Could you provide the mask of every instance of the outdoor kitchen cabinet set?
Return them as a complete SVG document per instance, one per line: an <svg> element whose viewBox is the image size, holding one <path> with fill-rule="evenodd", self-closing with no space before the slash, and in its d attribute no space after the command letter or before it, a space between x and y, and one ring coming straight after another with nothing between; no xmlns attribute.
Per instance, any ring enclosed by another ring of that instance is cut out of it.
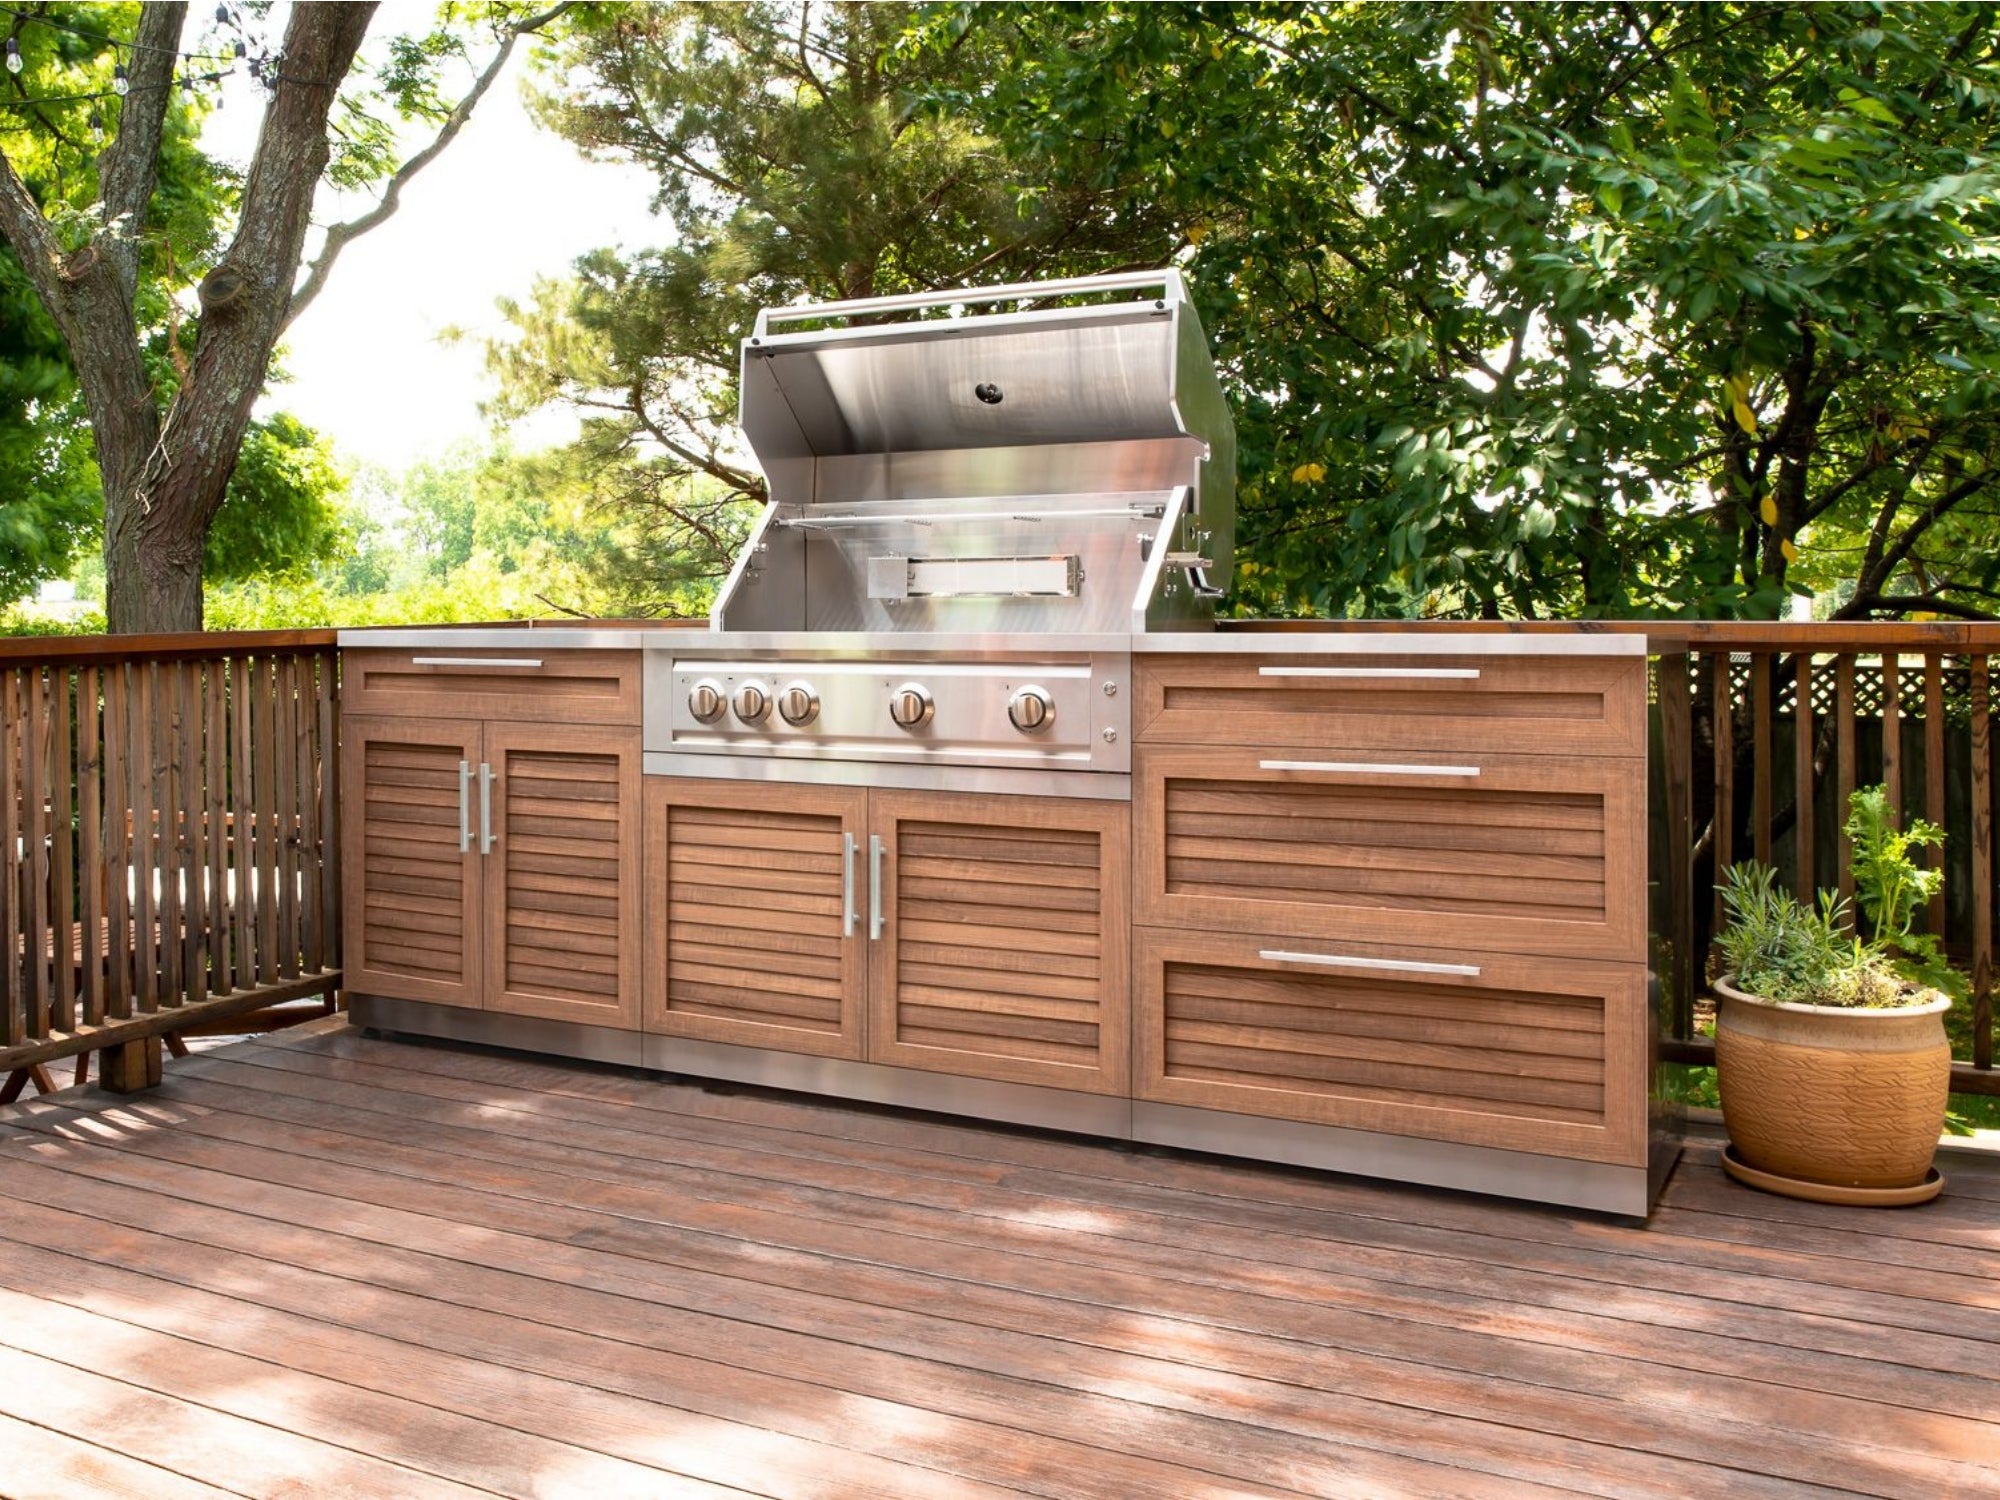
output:
<svg viewBox="0 0 2000 1500"><path fill-rule="evenodd" d="M1643 635L1215 630L1210 578L1230 575L1234 442L1200 328L1172 272L954 295L969 304L1034 301L1028 310L935 319L918 297L766 313L745 345L742 421L772 498L720 594L709 628L522 627L344 632L342 766L347 994L359 1023L974 1116L1644 1214L1676 1148L1672 1121L1651 1099L1654 970L1669 951L1649 922L1648 655Z"/></svg>

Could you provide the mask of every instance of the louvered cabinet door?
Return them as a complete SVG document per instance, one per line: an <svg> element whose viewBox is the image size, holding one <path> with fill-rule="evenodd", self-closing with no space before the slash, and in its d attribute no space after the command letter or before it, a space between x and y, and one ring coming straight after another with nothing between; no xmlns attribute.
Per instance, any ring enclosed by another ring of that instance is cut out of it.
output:
<svg viewBox="0 0 2000 1500"><path fill-rule="evenodd" d="M481 759L481 725L460 720L355 715L344 718L341 764L343 824L344 971L348 990L382 997L477 1007L481 1004L480 869L470 785Z"/></svg>
<svg viewBox="0 0 2000 1500"><path fill-rule="evenodd" d="M484 860L487 1009L498 1012L598 1026L638 1029L640 1012L639 887L640 735L637 729L488 722L484 742L492 784L482 789L482 827L490 827L492 842Z"/></svg>
<svg viewBox="0 0 2000 1500"><path fill-rule="evenodd" d="M645 1029L650 1033L854 1059L864 1055L865 791L842 788L652 777L645 781L646 948Z"/></svg>
<svg viewBox="0 0 2000 1500"><path fill-rule="evenodd" d="M1310 754L1287 748L1201 749L1145 746L1137 755L1135 773L1141 855L1138 922L1146 926L1440 944L1458 950L1634 961L1644 957L1645 761L1634 758L1527 758L1463 752L1450 759L1357 752Z"/></svg>
<svg viewBox="0 0 2000 1500"><path fill-rule="evenodd" d="M1129 806L1090 800L878 791L871 794L871 835L881 840L881 938L872 941L870 1061L1012 1082L1112 1094L1126 1093L1129 1079Z"/></svg>

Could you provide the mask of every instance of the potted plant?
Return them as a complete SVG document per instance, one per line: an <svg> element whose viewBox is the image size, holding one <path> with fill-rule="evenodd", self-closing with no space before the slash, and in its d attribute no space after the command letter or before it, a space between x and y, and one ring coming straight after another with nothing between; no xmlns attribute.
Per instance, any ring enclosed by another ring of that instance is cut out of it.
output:
<svg viewBox="0 0 2000 1500"><path fill-rule="evenodd" d="M1964 982L1945 963L1933 935L1914 931L1916 913L1940 887L1943 871L1915 865L1912 849L1943 844L1943 831L1918 818L1899 831L1882 787L1855 791L1847 824L1856 894L1871 935L1856 934L1847 903L1825 890L1809 905L1778 886L1774 870L1754 863L1733 867L1721 887L1730 922L1718 940L1728 971L1715 982L1717 1083L1730 1144L1723 1166L1736 1179L1773 1192L1824 1202L1891 1205L1928 1201L1943 1185L1931 1162L1945 1123L1951 1055L1942 1019Z"/></svg>

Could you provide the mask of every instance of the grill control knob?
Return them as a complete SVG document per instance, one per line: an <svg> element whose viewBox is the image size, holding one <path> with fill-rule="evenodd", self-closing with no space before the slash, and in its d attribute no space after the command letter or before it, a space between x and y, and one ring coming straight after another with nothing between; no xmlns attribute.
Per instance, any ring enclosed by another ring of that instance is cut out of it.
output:
<svg viewBox="0 0 2000 1500"><path fill-rule="evenodd" d="M734 696L733 705L737 718L747 724L761 723L768 716L771 705L771 698L768 686L763 681L749 680L739 685Z"/></svg>
<svg viewBox="0 0 2000 1500"><path fill-rule="evenodd" d="M712 679L703 679L696 682L689 690L688 705L690 713L699 723L710 724L721 718L728 705L726 694L721 684Z"/></svg>
<svg viewBox="0 0 2000 1500"><path fill-rule="evenodd" d="M900 685L891 694L889 704L890 715L897 725L907 730L915 730L928 723L934 715L935 707L933 696L924 686L913 682Z"/></svg>
<svg viewBox="0 0 2000 1500"><path fill-rule="evenodd" d="M1012 695L1008 705L1008 716L1014 727L1024 733L1036 733L1048 727L1054 721L1056 710L1052 696L1044 687L1029 685L1021 688Z"/></svg>
<svg viewBox="0 0 2000 1500"><path fill-rule="evenodd" d="M780 689L777 700L779 712L786 722L796 727L808 726L817 718L820 708L819 694L805 681L793 681Z"/></svg>

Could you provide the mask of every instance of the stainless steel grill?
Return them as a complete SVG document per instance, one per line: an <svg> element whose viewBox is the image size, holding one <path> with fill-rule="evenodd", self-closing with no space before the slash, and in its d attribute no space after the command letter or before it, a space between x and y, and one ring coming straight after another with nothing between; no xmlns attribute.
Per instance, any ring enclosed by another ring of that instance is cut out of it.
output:
<svg viewBox="0 0 2000 1500"><path fill-rule="evenodd" d="M769 482L771 500L719 596L706 636L673 635L647 648L647 768L680 774L1128 795L1130 644L1135 633L1206 629L1233 561L1235 437L1202 331L1177 271L1168 271L766 310L743 346L741 423Z"/></svg>

